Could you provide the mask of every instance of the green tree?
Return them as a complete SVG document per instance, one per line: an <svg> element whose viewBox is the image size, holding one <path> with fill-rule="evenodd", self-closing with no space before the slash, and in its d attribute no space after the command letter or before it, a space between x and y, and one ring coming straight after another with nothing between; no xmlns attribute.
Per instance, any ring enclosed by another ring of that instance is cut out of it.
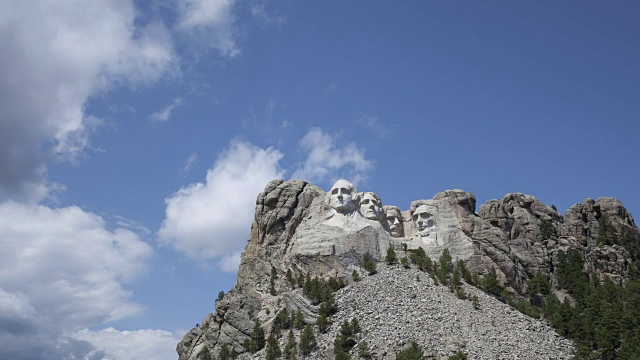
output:
<svg viewBox="0 0 640 360"><path fill-rule="evenodd" d="M550 293L551 289L551 285L545 275L538 271L528 282L526 291L530 302L537 307L541 307L545 297Z"/></svg>
<svg viewBox="0 0 640 360"><path fill-rule="evenodd" d="M294 330L290 330L288 335L287 342L284 347L283 354L285 359L290 359L296 352L297 345L295 341L295 337L293 331Z"/></svg>
<svg viewBox="0 0 640 360"><path fill-rule="evenodd" d="M271 267L270 286L269 291L272 296L276 296L277 294L275 287L275 281L277 273L277 271L275 267L273 266Z"/></svg>
<svg viewBox="0 0 640 360"><path fill-rule="evenodd" d="M304 325L305 325L301 310L299 309L298 309L295 315L294 327L297 329L303 329Z"/></svg>
<svg viewBox="0 0 640 360"><path fill-rule="evenodd" d="M293 289L295 286L295 280L293 277L291 269L287 269L286 277L287 281Z"/></svg>
<svg viewBox="0 0 640 360"><path fill-rule="evenodd" d="M617 243L617 235L615 227L611 224L609 220L607 215L603 214L598 220L598 231L597 229L598 243L600 245L613 245Z"/></svg>
<svg viewBox="0 0 640 360"><path fill-rule="evenodd" d="M354 269L352 273L352 278L354 282L356 282L360 281L360 275L357 270Z"/></svg>
<svg viewBox="0 0 640 360"><path fill-rule="evenodd" d="M254 326L252 331L251 338L252 352L256 352L264 348L265 344L265 333L257 319L256 319L254 323Z"/></svg>
<svg viewBox="0 0 640 360"><path fill-rule="evenodd" d="M491 267L488 271L483 277L482 281L483 285L483 289L488 293L495 296L500 296L503 288L501 288L497 278L497 273L495 268Z"/></svg>
<svg viewBox="0 0 640 360"><path fill-rule="evenodd" d="M228 344L223 344L219 352L219 360L230 360L232 359L231 352L230 352Z"/></svg>
<svg viewBox="0 0 640 360"><path fill-rule="evenodd" d="M406 257L404 257L400 259L400 262L402 266L406 269L410 268L409 262Z"/></svg>
<svg viewBox="0 0 640 360"><path fill-rule="evenodd" d="M337 357L346 358L350 350L356 343L354 336L354 332L350 323L345 319L341 326L340 332L336 337L334 341L334 353Z"/></svg>
<svg viewBox="0 0 640 360"><path fill-rule="evenodd" d="M310 325L306 325L302 331L300 337L300 343L299 345L300 353L304 355L308 355L315 350L317 345L315 335L313 329Z"/></svg>
<svg viewBox="0 0 640 360"><path fill-rule="evenodd" d="M355 318L352 318L350 326L351 326L351 331L355 334L360 332L361 330L361 328L358 320L354 317Z"/></svg>
<svg viewBox="0 0 640 360"><path fill-rule="evenodd" d="M225 292L224 291L220 291L218 294L217 299L216 297L216 302L223 300L224 296L225 296Z"/></svg>
<svg viewBox="0 0 640 360"><path fill-rule="evenodd" d="M463 280L467 283L469 284L473 284L472 275L470 271L467 268L463 260L458 260L456 264L456 266L459 270Z"/></svg>
<svg viewBox="0 0 640 360"><path fill-rule="evenodd" d="M584 301L589 284L588 278L584 271L584 261L579 250L575 249L571 249L566 253L559 249L556 259L558 264L556 268L556 275L558 278L559 287L568 290L571 295L579 302L583 303Z"/></svg>
<svg viewBox="0 0 640 360"><path fill-rule="evenodd" d="M473 309L474 308L476 310L480 310L480 305L478 297L474 294L472 298Z"/></svg>
<svg viewBox="0 0 640 360"><path fill-rule="evenodd" d="M371 275L375 274L377 272L376 268L376 264L375 262L369 254L365 254L363 261L363 266L366 271Z"/></svg>
<svg viewBox="0 0 640 360"><path fill-rule="evenodd" d="M411 341L410 347L404 349L400 351L396 354L396 360L422 360L424 357L424 351L415 341Z"/></svg>
<svg viewBox="0 0 640 360"><path fill-rule="evenodd" d="M459 351L457 353L448 357L448 360L467 360L468 358L468 357L465 352Z"/></svg>
<svg viewBox="0 0 640 360"><path fill-rule="evenodd" d="M371 359L372 355L369 349L368 342L367 344L366 340L362 340L358 345L358 356L363 359Z"/></svg>
<svg viewBox="0 0 640 360"><path fill-rule="evenodd" d="M448 284L448 274L452 271L453 267L452 262L452 258L448 249L449 248L445 248L442 253L438 260L439 262L439 271L437 271L438 280L443 284Z"/></svg>
<svg viewBox="0 0 640 360"><path fill-rule="evenodd" d="M198 360L213 360L212 355L211 357L210 351L206 345L205 344L198 354Z"/></svg>
<svg viewBox="0 0 640 360"><path fill-rule="evenodd" d="M551 220L549 219L545 219L541 221L540 226L541 235L543 240L546 240L556 236L556 230Z"/></svg>
<svg viewBox="0 0 640 360"><path fill-rule="evenodd" d="M390 265L395 264L397 261L397 257L395 252L392 247L389 247L385 258L385 262Z"/></svg>
<svg viewBox="0 0 640 360"><path fill-rule="evenodd" d="M282 355L278 342L273 333L272 333L267 340L266 357L267 360L275 360Z"/></svg>
<svg viewBox="0 0 640 360"><path fill-rule="evenodd" d="M461 273L460 268L456 266L453 271L451 281L452 286L456 287L462 285L462 277Z"/></svg>
<svg viewBox="0 0 640 360"><path fill-rule="evenodd" d="M328 317L322 314L316 318L316 326L318 326L319 331L323 333L325 333L329 325L329 323L327 318Z"/></svg>

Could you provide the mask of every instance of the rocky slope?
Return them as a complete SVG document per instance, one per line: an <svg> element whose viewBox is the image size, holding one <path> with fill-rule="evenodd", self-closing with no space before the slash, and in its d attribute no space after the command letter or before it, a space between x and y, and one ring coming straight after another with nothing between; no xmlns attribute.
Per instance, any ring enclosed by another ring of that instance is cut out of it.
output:
<svg viewBox="0 0 640 360"><path fill-rule="evenodd" d="M380 262L390 246L400 252L404 245L409 249L423 248L433 260L447 248L455 259L464 260L468 268L482 276L491 268L495 269L503 286L514 293L524 293L528 280L539 270L553 281L557 253L571 248L580 249L586 260L586 271L601 277L607 276L619 282L625 281L629 255L619 245L598 245L598 231L603 215L615 231L629 231L637 237L639 232L632 217L616 198L589 199L570 208L564 216L531 196L515 193L482 205L477 213L474 194L458 190L450 190L437 194L433 199L413 201L402 215L405 237L391 237L384 222L366 219L359 213L337 214L331 205L334 198L317 187L302 181L277 181L269 183L256 200L256 212L248 244L243 253L236 286L216 306L215 312L207 316L200 326L187 333L177 348L181 360L194 360L205 345L216 355L222 344L228 344L242 353L245 339L249 338L256 318L269 335L276 313L283 307L301 310L307 323L314 324L318 309L297 289L293 289L286 280L287 270L295 277L308 275L326 278L338 277L350 281L352 270L361 268L363 256L367 253ZM461 345L472 358L531 358L563 358L571 347L542 324L471 288L466 289L480 297L482 311L473 310L469 302L458 299L443 286L435 286L425 274L424 281L415 282L415 270L398 269L389 269L343 288L337 295L339 309L335 321L354 315L359 316L377 358L388 358L409 340L413 338L436 356L442 356ZM327 335L320 336L321 350L312 355L317 358L332 358L329 348L336 330L332 327ZM419 209L429 212L431 228L425 234L415 217ZM273 282L274 296L270 288L272 269L276 275ZM242 357L246 358L260 356L260 352Z"/></svg>

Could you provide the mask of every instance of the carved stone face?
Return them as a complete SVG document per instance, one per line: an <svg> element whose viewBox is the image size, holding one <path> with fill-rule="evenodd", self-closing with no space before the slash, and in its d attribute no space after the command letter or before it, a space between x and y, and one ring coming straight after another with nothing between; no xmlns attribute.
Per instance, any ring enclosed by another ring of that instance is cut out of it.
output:
<svg viewBox="0 0 640 360"><path fill-rule="evenodd" d="M413 220L416 226L418 233L422 236L429 236L435 225L434 219L432 215L428 210L427 205L421 205L414 211L413 216Z"/></svg>
<svg viewBox="0 0 640 360"><path fill-rule="evenodd" d="M329 205L339 213L346 213L351 212L355 210L357 206L357 194L355 186L347 180L338 180L333 186L330 191L330 196Z"/></svg>
<svg viewBox="0 0 640 360"><path fill-rule="evenodd" d="M402 221L402 217L400 212L398 208L392 207L387 209L385 206L386 210L386 214L385 214L388 225L390 235L393 237L404 237L404 230Z"/></svg>
<svg viewBox="0 0 640 360"><path fill-rule="evenodd" d="M373 193L369 192L365 192L362 196L360 203L360 212L366 219L375 220L380 220L382 212L382 204L378 196Z"/></svg>

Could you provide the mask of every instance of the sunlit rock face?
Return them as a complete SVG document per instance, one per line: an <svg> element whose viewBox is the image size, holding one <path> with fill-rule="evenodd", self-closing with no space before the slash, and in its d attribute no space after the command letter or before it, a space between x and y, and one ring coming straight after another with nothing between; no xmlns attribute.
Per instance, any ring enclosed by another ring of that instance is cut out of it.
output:
<svg viewBox="0 0 640 360"><path fill-rule="evenodd" d="M596 200L588 199L570 208L564 217L532 196L516 193L482 204L477 212L475 195L461 190L447 190L436 194L433 198L417 200L397 206L381 206L385 202L372 192L359 193L354 185L346 180L339 180L327 191L301 180L272 180L257 197L254 219L246 248L242 254L236 286L216 305L216 309L197 327L188 332L177 348L181 360L196 360L201 349L206 346L216 355L222 344L227 344L242 352L257 319L268 334L271 330L275 316L284 306L300 310L306 323L314 323L319 311L287 277L295 279L299 277L341 278L350 283L353 270L365 275L361 264L366 254L381 263L390 247L394 249L399 258L407 257L412 249L423 248L428 256L436 261L446 248L454 261L462 260L470 270L482 276L492 267L496 270L500 282L508 291L526 294L526 282L539 271L555 280L554 270L558 252L575 248L585 254L585 269L591 274L624 282L628 266L628 254L619 246L598 245L598 221L604 216L618 232L627 231L640 239L640 233L632 217L617 199L603 198ZM411 313L410 317L422 317L422 313ZM373 307L363 313L379 311ZM250 359L250 355L241 355L241 359ZM390 353L398 350L391 344ZM432 295L420 294L416 299ZM496 353L493 359L504 355ZM389 280L396 277L390 272ZM272 294L272 282L276 295Z"/></svg>
<svg viewBox="0 0 640 360"><path fill-rule="evenodd" d="M402 213L400 209L395 206L383 206L384 213L387 224L387 228L391 236L396 238L404 236L404 228L403 224Z"/></svg>

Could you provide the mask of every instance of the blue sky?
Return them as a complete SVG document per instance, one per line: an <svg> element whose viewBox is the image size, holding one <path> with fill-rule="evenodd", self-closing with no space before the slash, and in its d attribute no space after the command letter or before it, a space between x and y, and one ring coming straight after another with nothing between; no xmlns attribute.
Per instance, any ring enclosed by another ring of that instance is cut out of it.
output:
<svg viewBox="0 0 640 360"><path fill-rule="evenodd" d="M213 310L216 293L234 287L238 258L250 230L255 198L271 178L303 178L327 190L339 177L352 180L361 191L375 191L385 204L407 209L412 200L429 198L446 189L458 188L475 193L479 204L515 191L532 195L562 211L587 198L618 197L632 214L640 214L640 200L637 196L640 106L640 8L636 2L538 2L410 1L391 4L381 1L325 2L199 0L105 0L96 2L43 0L3 3L0 11L0 225L0 358L26 359L80 357L176 359L175 345L181 335Z"/></svg>

